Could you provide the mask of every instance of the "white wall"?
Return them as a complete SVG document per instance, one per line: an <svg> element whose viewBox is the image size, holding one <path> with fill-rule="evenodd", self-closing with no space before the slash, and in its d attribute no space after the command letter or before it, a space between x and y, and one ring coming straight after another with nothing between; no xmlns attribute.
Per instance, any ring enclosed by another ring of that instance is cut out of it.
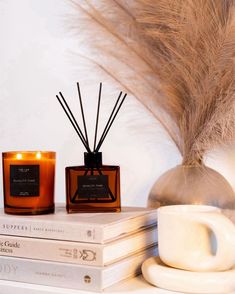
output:
<svg viewBox="0 0 235 294"><path fill-rule="evenodd" d="M0 126L0 151L19 150L55 150L57 154L56 202L65 202L65 192L64 167L72 165L82 165L84 147L77 138L55 99L55 95L61 90L70 101L74 108L78 107L76 98L76 81L81 81L82 90L87 117L94 118L89 120L88 126L90 130L94 123L95 109L98 90L99 77L92 69L92 65L82 60L75 54L79 47L76 37L68 30L65 19L71 9L66 0L1 0L0 5ZM121 165L122 201L123 205L145 205L149 190L157 177L166 170L180 162L180 157L175 147L168 141L162 128L154 121L140 104L132 97L128 98L103 147L104 163ZM223 153L214 154L207 163L222 172L235 187L235 153L231 149ZM106 79L104 85L103 106L101 125L104 124L113 102L121 88L110 79ZM2 207L2 178L1 176L0 189L1 200L0 204Z"/></svg>

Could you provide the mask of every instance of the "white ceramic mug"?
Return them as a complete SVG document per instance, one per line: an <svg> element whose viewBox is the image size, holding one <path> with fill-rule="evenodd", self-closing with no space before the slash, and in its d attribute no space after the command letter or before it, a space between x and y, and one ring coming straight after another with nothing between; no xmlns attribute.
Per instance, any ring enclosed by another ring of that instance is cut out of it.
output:
<svg viewBox="0 0 235 294"><path fill-rule="evenodd" d="M175 205L171 206L166 206L158 208L158 237L159 255L162 261L169 266L181 269L195 271L222 271L231 268L235 263L235 226L230 220L221 213L220 209L211 206L197 205Z"/></svg>

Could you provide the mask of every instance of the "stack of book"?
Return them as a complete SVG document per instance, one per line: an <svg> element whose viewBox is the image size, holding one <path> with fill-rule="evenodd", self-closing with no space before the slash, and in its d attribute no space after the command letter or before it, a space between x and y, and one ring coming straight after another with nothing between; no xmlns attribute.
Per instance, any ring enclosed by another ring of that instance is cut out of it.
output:
<svg viewBox="0 0 235 294"><path fill-rule="evenodd" d="M67 214L64 207L58 207L55 214L36 216L20 216L8 215L0 211L0 279L24 282L91 291L101 291L115 283L134 276L140 273L141 265L145 259L156 254L157 248L157 213L155 209L135 208L122 208L121 213L91 213Z"/></svg>

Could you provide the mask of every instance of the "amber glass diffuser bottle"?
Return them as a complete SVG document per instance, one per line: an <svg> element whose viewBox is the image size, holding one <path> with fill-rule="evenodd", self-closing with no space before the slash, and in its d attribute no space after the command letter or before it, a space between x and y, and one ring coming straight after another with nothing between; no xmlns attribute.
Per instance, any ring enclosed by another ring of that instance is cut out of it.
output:
<svg viewBox="0 0 235 294"><path fill-rule="evenodd" d="M27 215L51 213L54 213L54 187L55 165L55 152L47 151L17 151L15 152L5 152L2 154L3 164L3 177L4 199L4 209L7 214L20 214Z"/></svg>
<svg viewBox="0 0 235 294"><path fill-rule="evenodd" d="M66 167L66 206L68 213L83 212L117 212L121 210L120 187L120 170L119 166L103 165L102 160L102 154L99 150L105 139L126 97L126 93L122 98L122 93L121 91L98 143L96 145L99 118L99 114L101 97L102 83L100 84L96 119L94 145L93 150L90 147L88 137L79 84L77 82L78 93L82 117L83 121L84 135L65 99L61 92L56 96L68 118L83 144L86 150L84 154L84 165L78 166Z"/></svg>

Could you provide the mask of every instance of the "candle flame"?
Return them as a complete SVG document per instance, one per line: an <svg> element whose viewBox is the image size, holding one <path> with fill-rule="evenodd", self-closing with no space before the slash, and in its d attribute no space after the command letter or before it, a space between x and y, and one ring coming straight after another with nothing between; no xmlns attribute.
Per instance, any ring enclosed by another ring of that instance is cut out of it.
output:
<svg viewBox="0 0 235 294"><path fill-rule="evenodd" d="M39 159L41 159L41 153L39 152L36 153L36 158Z"/></svg>
<svg viewBox="0 0 235 294"><path fill-rule="evenodd" d="M21 153L17 153L16 156L17 159L22 159L22 154Z"/></svg>

